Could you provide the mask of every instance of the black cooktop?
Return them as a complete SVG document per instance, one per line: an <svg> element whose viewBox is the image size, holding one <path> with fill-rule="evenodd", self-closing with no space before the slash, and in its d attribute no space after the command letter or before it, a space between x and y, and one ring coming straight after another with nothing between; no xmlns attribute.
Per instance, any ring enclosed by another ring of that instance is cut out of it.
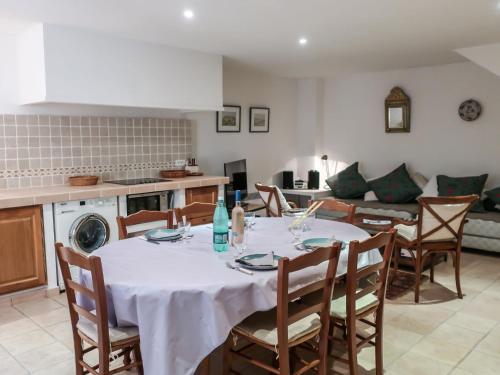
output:
<svg viewBox="0 0 500 375"><path fill-rule="evenodd" d="M147 184L152 183L163 182L172 181L167 179L153 178L139 178L137 179L126 179L122 180L106 181L106 183L116 184L123 185L130 185Z"/></svg>

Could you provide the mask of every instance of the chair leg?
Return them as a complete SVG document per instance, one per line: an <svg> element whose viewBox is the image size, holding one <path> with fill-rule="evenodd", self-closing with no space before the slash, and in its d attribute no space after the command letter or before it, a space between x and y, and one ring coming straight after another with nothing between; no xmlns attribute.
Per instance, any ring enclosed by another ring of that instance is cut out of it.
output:
<svg viewBox="0 0 500 375"><path fill-rule="evenodd" d="M349 364L349 375L358 375L357 353L356 336L356 332L355 319L353 319L349 322L347 322L347 344Z"/></svg>
<svg viewBox="0 0 500 375"><path fill-rule="evenodd" d="M223 351L223 360L222 371L222 375L230 375L231 371L232 363L232 356L231 352L232 344L233 344L231 334L230 334L224 344Z"/></svg>
<svg viewBox="0 0 500 375"><path fill-rule="evenodd" d="M401 249L399 246L395 246L394 250L393 261L393 273L391 277L390 284L392 284L397 277L398 267L399 267L400 253Z"/></svg>
<svg viewBox="0 0 500 375"><path fill-rule="evenodd" d="M83 375L84 373L83 367L79 364L79 360L83 360L83 350L81 340L79 344L75 342L74 348L75 346L75 375Z"/></svg>
<svg viewBox="0 0 500 375"><path fill-rule="evenodd" d="M142 357L140 348L140 344L136 344L133 349L134 357L134 359L136 363L141 362L141 364L137 366L137 371L139 375L144 375L144 372L142 362Z"/></svg>
<svg viewBox="0 0 500 375"><path fill-rule="evenodd" d="M290 362L289 357L290 359L289 353L289 349L288 347L280 348L282 347L278 348L279 354L279 359L278 357L280 375L290 375Z"/></svg>
<svg viewBox="0 0 500 375"><path fill-rule="evenodd" d="M376 328L377 336L375 342L375 353L376 371L376 375L383 375L384 371L383 358L383 323L381 318L376 320Z"/></svg>
<svg viewBox="0 0 500 375"><path fill-rule="evenodd" d="M455 260L455 277L457 292L459 298L463 300L463 297L460 280L460 256L461 254L459 249L455 254L454 258Z"/></svg>
<svg viewBox="0 0 500 375"><path fill-rule="evenodd" d="M420 285L421 275L422 257L422 253L421 249L417 249L417 253L415 265L415 303L419 303Z"/></svg>
<svg viewBox="0 0 500 375"><path fill-rule="evenodd" d="M430 257L430 263L431 261L430 268L430 282L433 283L434 283L434 272L435 258L435 254L431 254Z"/></svg>

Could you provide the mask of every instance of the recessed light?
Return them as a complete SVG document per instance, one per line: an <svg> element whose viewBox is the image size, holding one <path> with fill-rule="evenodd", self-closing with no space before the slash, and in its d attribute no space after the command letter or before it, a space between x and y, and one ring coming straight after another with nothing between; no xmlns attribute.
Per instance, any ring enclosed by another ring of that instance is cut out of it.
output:
<svg viewBox="0 0 500 375"><path fill-rule="evenodd" d="M303 37L304 38L300 38L298 41L299 44L301 45L305 45L309 42L308 41L307 39Z"/></svg>
<svg viewBox="0 0 500 375"><path fill-rule="evenodd" d="M183 13L184 17L188 19L192 19L194 16L194 14L192 10L188 9L186 9Z"/></svg>

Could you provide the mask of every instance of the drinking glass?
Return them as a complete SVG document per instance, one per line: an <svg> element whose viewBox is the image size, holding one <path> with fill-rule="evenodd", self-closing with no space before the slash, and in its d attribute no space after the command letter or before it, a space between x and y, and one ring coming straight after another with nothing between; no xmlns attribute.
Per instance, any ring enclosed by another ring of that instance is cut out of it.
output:
<svg viewBox="0 0 500 375"><path fill-rule="evenodd" d="M184 240L188 239L190 235L190 231L191 225L190 221L185 221L183 222L179 222L178 224L178 228L181 233L182 237L182 240Z"/></svg>
<svg viewBox="0 0 500 375"><path fill-rule="evenodd" d="M236 257L243 255L247 248L248 234L245 230L243 234L238 236L239 241L235 241L234 233L233 236L232 240L232 244L236 251Z"/></svg>
<svg viewBox="0 0 500 375"><path fill-rule="evenodd" d="M282 216L285 224L288 231L292 234L293 238L292 242L295 243L300 242L300 234L303 229L303 221L302 221L305 211L304 209L291 209L293 210L283 211Z"/></svg>
<svg viewBox="0 0 500 375"><path fill-rule="evenodd" d="M255 212L245 212L244 216L245 218L245 228L251 230L253 230L253 227L255 223L255 219L256 217Z"/></svg>

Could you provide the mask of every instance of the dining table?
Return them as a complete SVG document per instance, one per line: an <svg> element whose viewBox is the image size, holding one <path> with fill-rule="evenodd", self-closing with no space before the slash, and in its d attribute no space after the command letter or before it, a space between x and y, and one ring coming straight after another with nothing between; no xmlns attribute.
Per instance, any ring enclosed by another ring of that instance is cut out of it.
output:
<svg viewBox="0 0 500 375"><path fill-rule="evenodd" d="M190 228L192 236L177 242L148 242L142 236L109 243L91 254L101 258L104 276L110 324L117 326L137 326L139 330L144 371L145 375L189 375L194 373L202 361L226 340L232 328L253 313L274 308L277 303L277 270L255 271L250 275L227 267L227 262L233 264L236 257L242 254L232 248L226 252L217 253L212 248L213 230L211 223ZM294 258L306 253L294 245L292 236L283 218L256 218L251 228L246 230L247 239L244 254L271 253L284 257ZM351 224L328 220L314 219L309 221L306 232L299 233L302 239L324 237L346 242L365 239L371 237L366 231ZM323 277L326 271L326 263L290 274L289 288L291 292ZM381 262L382 258L377 248L359 255L358 268ZM348 245L341 251L337 272L339 277L347 273ZM80 276L84 284L90 283L90 275L83 271Z"/></svg>

